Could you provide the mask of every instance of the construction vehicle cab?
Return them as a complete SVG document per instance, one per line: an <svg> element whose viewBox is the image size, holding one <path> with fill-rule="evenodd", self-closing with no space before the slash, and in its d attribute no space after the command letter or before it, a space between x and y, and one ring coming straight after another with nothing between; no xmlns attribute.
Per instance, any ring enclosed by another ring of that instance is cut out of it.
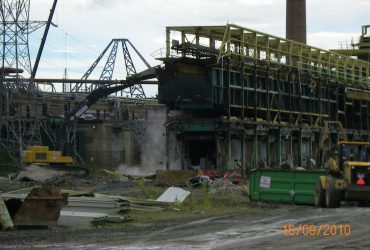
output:
<svg viewBox="0 0 370 250"><path fill-rule="evenodd" d="M345 160L346 161L350 161L367 162L369 161L369 143L365 142L352 142L342 141L338 143L339 151L339 166L342 170L343 168Z"/></svg>
<svg viewBox="0 0 370 250"><path fill-rule="evenodd" d="M29 146L26 148L28 149L23 151L22 156L22 163L25 164L73 164L73 158L70 156L63 156L61 151L51 151L48 146Z"/></svg>
<svg viewBox="0 0 370 250"><path fill-rule="evenodd" d="M370 201L370 169L369 154L370 144L367 142L358 142L340 141L337 146L337 152L331 154L325 165L329 173L325 176L321 176L319 181L316 186L315 199L315 205L318 206L332 208L339 207L342 200L351 201L367 202Z"/></svg>

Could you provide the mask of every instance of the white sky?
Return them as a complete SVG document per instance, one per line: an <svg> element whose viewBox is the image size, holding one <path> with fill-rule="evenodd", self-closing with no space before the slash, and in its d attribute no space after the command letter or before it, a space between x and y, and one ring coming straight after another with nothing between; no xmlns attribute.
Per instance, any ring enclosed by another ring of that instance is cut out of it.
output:
<svg viewBox="0 0 370 250"><path fill-rule="evenodd" d="M283 37L285 36L285 10L286 0L190 0L184 1L172 0L59 0L53 22L57 24L59 28L51 27L37 75L38 78L62 78L67 66L68 78L80 78L108 44L112 38L128 38L152 66L161 63L150 56L159 49L164 47L166 26L186 25L224 25L229 22L264 32ZM307 22L308 44L325 49L337 48L340 42L350 42L351 38L359 37L362 25L370 24L370 0L307 0ZM53 0L31 0L30 20L47 20ZM34 61L42 35L43 29L30 35L31 60ZM117 60L122 63L117 64L114 78L121 79L125 78L123 59L118 56ZM152 95L156 93L156 88L147 89L147 94ZM145 69L144 64L138 63L136 67L138 71Z"/></svg>

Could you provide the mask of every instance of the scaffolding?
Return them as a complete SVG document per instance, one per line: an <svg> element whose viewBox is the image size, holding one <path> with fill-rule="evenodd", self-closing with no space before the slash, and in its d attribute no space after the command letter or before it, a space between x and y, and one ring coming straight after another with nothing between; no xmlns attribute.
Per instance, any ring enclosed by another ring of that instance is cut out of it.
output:
<svg viewBox="0 0 370 250"><path fill-rule="evenodd" d="M233 24L220 26L166 27L166 55L161 58L168 67L174 69L178 74L176 79L172 78L160 83L165 95L177 95L189 102L181 106L181 100L162 99L175 107L195 107L199 110L203 107L207 107L226 119L218 125L219 129L215 134L222 132L226 145L219 153L226 156L227 160L226 166L231 166L230 146L233 139L241 141L243 166L256 167L264 161L267 166L275 167L285 163L296 166L312 167L323 125L325 121L338 121L342 123L350 140L368 141L370 128L370 63L333 52L310 46ZM330 134L331 140L330 146L334 145L339 138L338 131L331 130ZM189 92L180 93L177 89L184 89L191 81L194 96ZM180 74L188 78L193 77L193 81L182 80ZM203 100L202 106L198 101Z"/></svg>
<svg viewBox="0 0 370 250"><path fill-rule="evenodd" d="M370 62L370 49L369 51L370 45L370 25L365 25L363 26L362 27L362 34L359 38L357 42L354 42L353 38L350 45L346 44L347 46L346 48L336 49L331 50L331 51L349 56L354 56L358 58L359 59Z"/></svg>
<svg viewBox="0 0 370 250"><path fill-rule="evenodd" d="M310 75L362 87L369 87L369 73L370 63L359 60L340 54L282 38L233 24L228 24L224 26L201 26L179 27L167 27L166 32L166 57L170 57L174 47L173 41L177 44L178 40L171 40L171 36L176 36L176 32L180 33L182 44L192 44L196 46L202 45L205 48L218 50L217 63L221 63L222 60L230 60L230 66L234 69L239 70L242 61L245 66L250 65L262 64L268 67L274 67L283 66L289 68L297 68L300 72L310 74ZM202 40L205 44L200 44Z"/></svg>

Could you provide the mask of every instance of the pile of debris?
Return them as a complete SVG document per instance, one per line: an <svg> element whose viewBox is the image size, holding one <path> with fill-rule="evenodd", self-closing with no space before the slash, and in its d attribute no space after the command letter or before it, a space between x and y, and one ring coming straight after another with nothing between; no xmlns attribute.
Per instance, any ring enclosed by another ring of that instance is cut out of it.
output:
<svg viewBox="0 0 370 250"><path fill-rule="evenodd" d="M123 222L131 220L128 214L129 210L152 211L158 211L168 209L173 203L182 203L191 192L179 188L173 187L168 188L157 200L146 200L100 194L96 193L92 190L73 191L67 190L61 190L50 186L41 188L37 187L32 189L28 194L26 193L29 189L20 190L3 194L0 195L0 222L3 229L10 229L14 227L27 226L46 226L57 225L60 217L65 221L83 221L87 220L96 226L106 222Z"/></svg>
<svg viewBox="0 0 370 250"><path fill-rule="evenodd" d="M0 196L0 219L1 223L0 226L4 229L10 229L16 226L18 227L27 226L44 226L57 225L61 209L67 205L68 195L61 193L60 189L51 186L41 187L42 188L37 187L32 189L27 195L14 192L7 193Z"/></svg>
<svg viewBox="0 0 370 250"><path fill-rule="evenodd" d="M244 184L244 180L241 174L241 172L240 168L236 168L231 171L227 171L219 169L202 170L199 173L196 177L188 179L187 186L190 187L198 187L203 184L205 183L209 185L212 185L215 180L219 186L221 183L225 188L226 189L231 187L235 187L239 185L243 185Z"/></svg>

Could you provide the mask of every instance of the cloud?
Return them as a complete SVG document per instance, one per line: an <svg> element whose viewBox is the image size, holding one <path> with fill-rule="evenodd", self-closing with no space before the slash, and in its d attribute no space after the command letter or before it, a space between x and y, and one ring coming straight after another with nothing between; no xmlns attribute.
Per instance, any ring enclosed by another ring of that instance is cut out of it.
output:
<svg viewBox="0 0 370 250"><path fill-rule="evenodd" d="M266 6L278 4L278 3L282 1L264 0L239 0L235 2L240 5L251 6Z"/></svg>
<svg viewBox="0 0 370 250"><path fill-rule="evenodd" d="M345 48L350 44L352 39L356 40L360 34L356 33L352 33L330 32L317 32L315 33L309 33L307 37L308 43L310 45L324 49L337 49L341 47Z"/></svg>
<svg viewBox="0 0 370 250"><path fill-rule="evenodd" d="M119 3L123 1L115 0L89 0L85 2L91 7L100 7L109 8L114 7Z"/></svg>
<svg viewBox="0 0 370 250"><path fill-rule="evenodd" d="M52 50L52 52L57 53L73 54L77 51L73 48L67 48L69 47L65 48L64 47L62 48L56 48Z"/></svg>

